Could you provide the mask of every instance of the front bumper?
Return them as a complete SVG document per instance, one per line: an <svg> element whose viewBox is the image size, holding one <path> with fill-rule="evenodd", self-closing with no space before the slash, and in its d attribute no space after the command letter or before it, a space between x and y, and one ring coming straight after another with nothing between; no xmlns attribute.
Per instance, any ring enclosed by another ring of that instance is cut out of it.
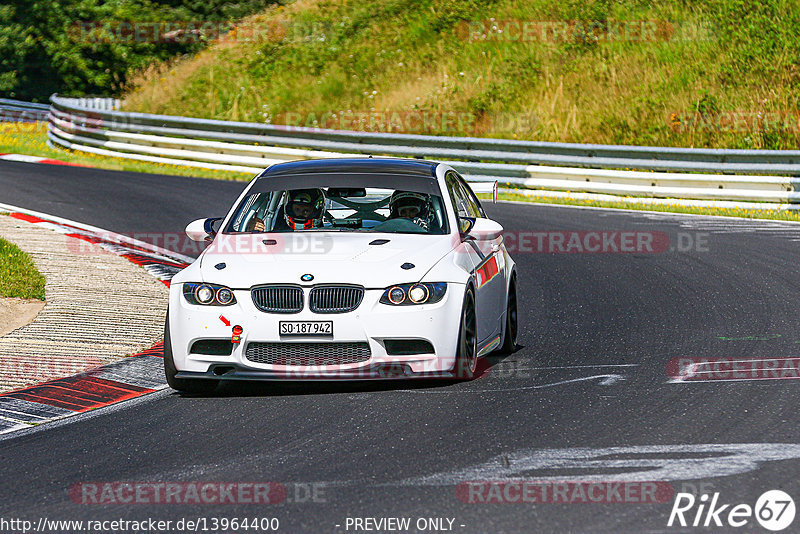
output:
<svg viewBox="0 0 800 534"><path fill-rule="evenodd" d="M180 378L200 378L234 380L385 380L434 376L447 376L455 360L464 285L449 284L445 297L439 303L417 306L394 306L378 303L384 290L366 290L360 306L352 312L337 314L319 314L311 312L306 304L303 311L294 314L264 313L255 307L249 290L235 290L236 304L229 306L201 306L189 304L182 295L182 284L175 284L170 293L170 331L173 359ZM329 365L275 365L251 361L245 356L248 343L368 343L370 355L366 361ZM333 321L333 336L281 336L278 332L280 321ZM235 325L243 327L240 343L234 345L230 355L197 354L190 351L195 342L201 340L230 340ZM387 353L385 340L425 340L434 350L423 354L396 355Z"/></svg>

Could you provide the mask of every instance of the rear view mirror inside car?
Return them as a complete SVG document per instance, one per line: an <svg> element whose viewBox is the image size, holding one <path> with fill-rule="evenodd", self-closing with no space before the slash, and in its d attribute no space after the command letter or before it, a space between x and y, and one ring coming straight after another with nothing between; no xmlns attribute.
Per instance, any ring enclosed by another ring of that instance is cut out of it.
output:
<svg viewBox="0 0 800 534"><path fill-rule="evenodd" d="M367 193L365 188L348 188L330 187L327 192L328 197L341 198L359 198L366 197Z"/></svg>

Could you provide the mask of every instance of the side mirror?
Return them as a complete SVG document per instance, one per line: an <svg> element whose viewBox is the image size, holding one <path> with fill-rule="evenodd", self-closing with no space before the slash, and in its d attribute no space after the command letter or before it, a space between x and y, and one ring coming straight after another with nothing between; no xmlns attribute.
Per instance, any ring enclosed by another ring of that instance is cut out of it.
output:
<svg viewBox="0 0 800 534"><path fill-rule="evenodd" d="M469 186L472 191L477 194L492 194L492 203L497 203L498 197L498 189L499 185L497 180L490 182L470 182Z"/></svg>
<svg viewBox="0 0 800 534"><path fill-rule="evenodd" d="M458 217L459 230L460 234L464 237L468 235L475 223L476 219L471 217Z"/></svg>
<svg viewBox="0 0 800 534"><path fill-rule="evenodd" d="M223 219L221 218L206 218L193 221L185 228L185 232L189 239L199 242L207 241L211 242L217 233L213 227L214 223Z"/></svg>
<svg viewBox="0 0 800 534"><path fill-rule="evenodd" d="M478 241L490 241L499 238L503 232L503 227L497 222L487 218L477 218L473 219L461 219L464 220L472 220L473 222L465 233L468 238Z"/></svg>

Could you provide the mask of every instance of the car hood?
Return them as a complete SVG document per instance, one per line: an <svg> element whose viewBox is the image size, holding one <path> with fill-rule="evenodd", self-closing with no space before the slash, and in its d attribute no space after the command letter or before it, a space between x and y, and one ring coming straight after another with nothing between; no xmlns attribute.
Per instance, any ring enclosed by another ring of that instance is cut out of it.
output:
<svg viewBox="0 0 800 534"><path fill-rule="evenodd" d="M393 284L419 281L431 268L454 247L449 235L437 236L406 234L363 234L340 232L305 232L277 234L219 234L201 257L202 280L209 283L217 283L240 289L267 283L303 283L300 277L308 273L314 277L310 284L333 283L350 283L372 288L380 288ZM414 264L413 268L403 268L403 264Z"/></svg>

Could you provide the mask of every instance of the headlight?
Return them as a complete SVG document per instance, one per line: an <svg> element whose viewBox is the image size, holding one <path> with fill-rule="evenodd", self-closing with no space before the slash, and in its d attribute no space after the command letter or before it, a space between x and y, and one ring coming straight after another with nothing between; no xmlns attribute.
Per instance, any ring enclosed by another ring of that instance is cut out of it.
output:
<svg viewBox="0 0 800 534"><path fill-rule="evenodd" d="M401 284L395 285L386 289L380 300L380 303L392 305L414 305L435 303L441 301L446 292L447 284L439 282L440 283L423 283Z"/></svg>
<svg viewBox="0 0 800 534"><path fill-rule="evenodd" d="M226 306L235 304L236 300L232 290L224 286L212 284L188 283L183 283L183 294L185 298L190 304L199 305L203 305Z"/></svg>
<svg viewBox="0 0 800 534"><path fill-rule="evenodd" d="M222 287L217 290L216 295L216 301L222 305L228 305L232 304L235 299L232 291L226 287Z"/></svg>
<svg viewBox="0 0 800 534"><path fill-rule="evenodd" d="M416 304L420 304L426 302L429 296L429 292L425 285L420 284L411 287L408 292L408 296L411 301Z"/></svg>
<svg viewBox="0 0 800 534"><path fill-rule="evenodd" d="M402 304L406 297L406 292L403 288L395 286L386 291L386 296L391 303L397 305Z"/></svg>
<svg viewBox="0 0 800 534"><path fill-rule="evenodd" d="M195 299L202 304L210 304L214 298L214 291L209 286L203 285L202 286L198 286L194 292Z"/></svg>

